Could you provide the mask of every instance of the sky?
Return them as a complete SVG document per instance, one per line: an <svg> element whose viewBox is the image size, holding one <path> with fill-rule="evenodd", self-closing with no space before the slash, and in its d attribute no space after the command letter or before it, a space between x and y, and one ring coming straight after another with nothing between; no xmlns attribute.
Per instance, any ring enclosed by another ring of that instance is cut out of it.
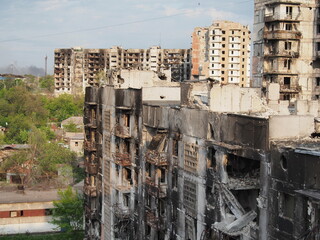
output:
<svg viewBox="0 0 320 240"><path fill-rule="evenodd" d="M78 46L85 48L109 48L113 46L120 46L124 48L148 48L159 44L163 48L191 48L191 35L194 27L205 27L211 25L214 20L227 20L241 23L248 26L252 29L253 19L253 0L0 0L0 74L8 70L8 66L13 66L14 73L23 74L29 69L44 68L46 54L48 58L48 73L53 74L54 48L68 48Z"/></svg>

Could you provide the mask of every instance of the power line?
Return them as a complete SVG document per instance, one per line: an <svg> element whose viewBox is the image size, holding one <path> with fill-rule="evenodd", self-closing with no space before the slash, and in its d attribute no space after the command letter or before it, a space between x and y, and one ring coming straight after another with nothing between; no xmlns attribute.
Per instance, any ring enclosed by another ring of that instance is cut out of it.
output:
<svg viewBox="0 0 320 240"><path fill-rule="evenodd" d="M117 24L103 26L92 28L81 29L72 31L61 32L48 34L43 35L39 35L27 38L16 38L4 40L0 40L1 43L5 42L18 41L27 39L42 38L53 36L57 36L67 34L83 32L95 31L97 30L115 27L129 25L133 24L146 22L153 21L161 19L172 18L172 17L181 16L186 14L190 12L192 10L188 10L181 13L174 14L166 16L151 18L141 20L133 21Z"/></svg>

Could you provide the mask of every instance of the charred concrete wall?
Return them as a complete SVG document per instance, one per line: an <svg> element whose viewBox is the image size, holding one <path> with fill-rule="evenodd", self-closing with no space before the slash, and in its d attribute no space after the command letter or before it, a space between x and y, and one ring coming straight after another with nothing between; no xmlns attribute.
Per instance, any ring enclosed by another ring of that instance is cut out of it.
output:
<svg viewBox="0 0 320 240"><path fill-rule="evenodd" d="M292 133L286 134L277 124L291 123L290 128L301 137L305 138L314 131L310 127L312 116L284 116L262 117L227 113L213 112L195 105L183 105L161 101L143 101L143 90L131 89L116 89L112 86L100 88L87 88L85 114L86 136L85 150L87 170L85 186L86 206L86 239L262 239L298 239L305 233L316 234L318 223L319 197L314 191L320 188L317 175L319 150L312 150L320 141L313 140L314 144L295 138ZM278 142L289 136L292 142Z"/></svg>
<svg viewBox="0 0 320 240"><path fill-rule="evenodd" d="M316 195L315 189L319 189L320 185L320 181L318 175L320 165L318 143L314 142L306 142L302 145L292 141L272 143L270 156L271 160L270 188L269 203L270 210L269 217L270 222L268 231L271 239L317 239L319 232L319 216L313 212L319 211L319 199Z"/></svg>

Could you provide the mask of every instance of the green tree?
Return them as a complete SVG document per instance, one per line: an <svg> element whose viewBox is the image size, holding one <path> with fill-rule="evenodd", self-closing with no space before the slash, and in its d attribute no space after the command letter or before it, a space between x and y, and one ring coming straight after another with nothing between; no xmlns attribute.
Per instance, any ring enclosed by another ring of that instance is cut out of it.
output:
<svg viewBox="0 0 320 240"><path fill-rule="evenodd" d="M72 116L78 116L82 114L83 112L83 97L75 97L71 95L67 94L63 94L55 98L51 98L46 100L46 108L49 112L50 114L50 118L53 120L59 121L60 122Z"/></svg>
<svg viewBox="0 0 320 240"><path fill-rule="evenodd" d="M54 90L54 80L53 76L49 75L48 75L44 77L42 77L40 78L39 83L40 87L47 90L48 91L52 93Z"/></svg>
<svg viewBox="0 0 320 240"><path fill-rule="evenodd" d="M74 233L78 231L82 231L84 226L83 227L84 202L83 197L76 192L71 189L70 185L66 190L62 191L62 190L58 191L59 200L53 202L54 208L52 217L53 219L51 222L56 225L62 230L68 232L72 232Z"/></svg>

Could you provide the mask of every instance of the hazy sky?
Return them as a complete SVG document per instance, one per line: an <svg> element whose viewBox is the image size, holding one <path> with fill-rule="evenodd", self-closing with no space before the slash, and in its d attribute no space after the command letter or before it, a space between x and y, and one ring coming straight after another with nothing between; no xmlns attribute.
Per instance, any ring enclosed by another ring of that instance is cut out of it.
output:
<svg viewBox="0 0 320 240"><path fill-rule="evenodd" d="M44 67L44 56L48 55L48 68L52 73L53 59L53 52L55 48L69 48L73 46L81 46L85 48L108 48L117 45L127 48L147 48L151 46L160 44L162 48L190 48L192 30L198 26L209 26L215 20L227 20L239 22L246 25L252 26L253 18L253 0L0 0L0 33L0 68L13 64L19 68L30 66Z"/></svg>

